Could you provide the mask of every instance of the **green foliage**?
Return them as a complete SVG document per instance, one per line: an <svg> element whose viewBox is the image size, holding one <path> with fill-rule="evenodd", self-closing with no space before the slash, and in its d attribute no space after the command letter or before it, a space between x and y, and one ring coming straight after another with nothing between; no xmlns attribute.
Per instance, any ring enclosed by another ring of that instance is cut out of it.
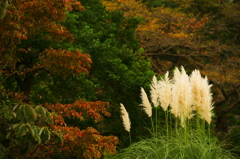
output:
<svg viewBox="0 0 240 159"><path fill-rule="evenodd" d="M116 11L107 11L99 0L80 1L85 8L85 11L68 13L67 18L63 25L73 34L75 39L73 43L67 43L65 42L53 44L54 48L64 48L70 50L80 49L85 53L90 54L92 61L91 68L88 75L85 74L76 76L70 76L66 78L59 76L53 77L44 72L40 72L35 78L35 84L31 96L33 101L40 104L48 102L55 103L55 102L70 103L78 99L108 101L112 105L108 108L112 112L112 117L107 117L105 121L108 125L108 133L119 135L118 131L124 130L119 119L119 101L123 102L132 116L136 117L133 121L135 128L136 134L140 135L145 132L141 131L142 124L141 120L145 114L138 113L140 114L133 113L139 108L135 106L139 103L139 87L143 86L148 89L148 84L154 73L151 69L151 61L142 55L144 51L139 45L139 41L135 38L135 30L140 22L140 19L123 17L123 13ZM95 124L86 120L80 123L75 120L67 120L69 124L85 126L88 125L95 125ZM112 119L113 120L117 122L113 125Z"/></svg>
<svg viewBox="0 0 240 159"><path fill-rule="evenodd" d="M151 8L151 7L155 8L156 7L161 7L162 6L171 8L175 8L179 6L179 5L171 1L161 0L143 0L144 3L147 3L147 6Z"/></svg>
<svg viewBox="0 0 240 159"><path fill-rule="evenodd" d="M50 140L51 133L48 126L53 123L53 119L50 113L44 107L40 106L34 107L26 104L16 103L13 99L9 98L7 92L4 91L1 85L1 94L0 98L1 102L0 107L1 112L0 115L1 120L0 125L1 132L0 135L0 139L1 143L0 148L0 154L3 153L8 156L12 156L21 155L19 152L23 154L32 152L39 144L46 143ZM0 155L3 156L5 155Z"/></svg>
<svg viewBox="0 0 240 159"><path fill-rule="evenodd" d="M77 99L96 100L98 99L111 102L111 104L117 103L115 97L120 95L124 92L130 92L130 94L134 94L139 91L138 89L141 84L147 86L147 83L153 74L151 70L151 62L144 57L140 57L143 51L139 46L139 43L135 36L135 30L140 21L139 19L129 18L125 18L122 13L115 11L112 12L106 11L99 0L92 0L90 1L83 1L81 2L85 8L85 11L69 13L64 24L71 33L74 34L75 40L73 43L68 43L64 42L51 44L55 48L64 48L70 50L79 49L86 53L90 54L93 62L89 75L82 75L63 78L61 76L53 77L44 72L39 72L35 79L34 91L32 93L32 98L35 103L54 102L70 103ZM38 37L39 43L44 43L44 41L40 42ZM70 90L67 92L64 90ZM49 94L46 96L43 94Z"/></svg>
<svg viewBox="0 0 240 159"><path fill-rule="evenodd" d="M179 159L190 159L194 158L209 159L209 158L214 159L233 159L237 158L229 151L224 149L224 144L218 142L217 138L210 138L203 133L197 132L193 132L188 134L189 135L184 137L184 134L178 134L172 137L162 136L158 138L154 138L146 139L134 144L127 148L122 150L119 154L111 157L113 159L117 159L121 158L130 159L134 158L139 159L168 159L178 158Z"/></svg>
<svg viewBox="0 0 240 159"><path fill-rule="evenodd" d="M88 52L91 56L93 63L91 66L90 74L91 80L97 87L95 91L97 98L101 100L110 102L111 104L110 110L113 115L111 118L106 120L109 126L111 134L112 133L120 136L125 135L117 133L125 128L115 125L121 125L121 121L119 119L119 109L118 109L120 101L124 104L131 115L133 117L132 124L137 126L132 130L137 134L135 137L139 136L144 133L144 131L140 131L142 126L142 121L144 114L138 114L134 113L140 108L136 107L139 100L138 94L140 90L140 86L148 87L148 84L151 78L154 73L151 70L151 64L149 60L142 56L141 57L142 52L139 46L139 43L135 37L135 30L140 21L137 19L124 17L123 14L117 11L106 11L104 7L98 1L94 0L95 1L80 1L86 9L84 12L74 13L78 15L77 24L69 26L69 30L71 31L71 26L81 26L74 35L75 35L75 42L83 51ZM66 22L66 26L71 23ZM136 51L140 49L140 53ZM117 122L112 122L113 119ZM99 9L96 9L97 5Z"/></svg>

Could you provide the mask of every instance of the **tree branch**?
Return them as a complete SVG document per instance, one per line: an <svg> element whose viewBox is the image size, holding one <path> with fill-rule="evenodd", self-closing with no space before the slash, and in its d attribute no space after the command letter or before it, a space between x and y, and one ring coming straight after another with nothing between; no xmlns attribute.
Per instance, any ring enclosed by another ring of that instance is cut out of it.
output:
<svg viewBox="0 0 240 159"><path fill-rule="evenodd" d="M236 93L238 88L240 88L240 85L237 86L231 90L227 92L226 92L221 88L220 87L218 84L217 86L220 92L223 97L223 98L217 101L216 101L214 105L217 106L219 106L226 102L227 102L228 99L235 93Z"/></svg>
<svg viewBox="0 0 240 159"><path fill-rule="evenodd" d="M238 100L233 103L229 106L227 107L228 108L223 111L222 112L219 116L220 117L221 117L228 113L234 108L238 106L239 106L240 102L240 98L238 98Z"/></svg>

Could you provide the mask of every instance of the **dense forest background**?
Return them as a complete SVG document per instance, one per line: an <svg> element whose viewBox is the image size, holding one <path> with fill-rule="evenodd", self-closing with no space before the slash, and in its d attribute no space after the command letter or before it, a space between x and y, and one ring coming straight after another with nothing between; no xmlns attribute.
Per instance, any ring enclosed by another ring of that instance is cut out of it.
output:
<svg viewBox="0 0 240 159"><path fill-rule="evenodd" d="M215 134L224 134L232 135L239 134L240 114L240 2L236 0L210 0L146 0L142 1L132 0L111 0L107 1L95 0L41 0L2 0L0 4L0 102L0 158L32 158L36 157L45 158L100 158L105 155L115 153L125 147L129 146L129 137L123 126L120 111L120 103L124 104L130 116L132 141L136 142L151 135L145 127L150 124L150 120L140 107L140 86L148 91L153 75L161 77L168 71L172 72L175 67L183 66L188 73L195 69L201 70L201 74L206 75L213 86L214 113L212 129ZM239 137L231 144L235 146L239 145ZM161 108L155 110L161 114Z"/></svg>

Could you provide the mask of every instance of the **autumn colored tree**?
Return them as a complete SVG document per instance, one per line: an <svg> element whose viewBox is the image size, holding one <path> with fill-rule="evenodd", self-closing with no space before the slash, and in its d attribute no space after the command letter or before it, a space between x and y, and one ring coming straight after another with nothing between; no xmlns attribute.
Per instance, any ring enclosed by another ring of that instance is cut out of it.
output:
<svg viewBox="0 0 240 159"><path fill-rule="evenodd" d="M227 132L228 124L225 116L230 113L239 108L239 67L239 3L234 1L222 1L174 0L170 1L174 7L162 6L161 7L149 8L145 4L140 1L128 0L123 0L119 1L103 1L109 9L118 9L124 12L125 16L140 16L145 20L138 26L136 34L141 41L141 45L145 50L144 55L152 58L152 64L156 73L161 74L166 70L170 70L177 66L183 65L190 70L197 68L201 70L202 74L207 75L214 86L216 121L216 130L218 131ZM239 114L239 111L235 111L232 116Z"/></svg>
<svg viewBox="0 0 240 159"><path fill-rule="evenodd" d="M73 75L79 75L87 72L92 62L88 54L84 54L79 50L66 50L54 47L53 43L60 42L72 42L74 37L60 22L64 21L67 13L73 10L84 10L79 1L74 0L68 1L46 1L11 0L6 8L6 14L0 21L0 54L1 82L1 94L0 115L1 121L0 126L1 130L0 139L0 151L1 157L8 158L32 158L36 157L43 158L49 158L54 151L63 154L65 154L80 158L100 158L105 153L116 153L115 146L119 140L111 136L107 137L101 136L98 131L91 127L81 131L77 126L72 127L67 125L64 118L76 118L80 120L87 118L93 118L94 121L98 121L102 115L111 115L105 110L109 103L97 101L95 102L88 102L81 100L77 100L71 104L65 105L58 104L44 105L35 105L31 100L31 94L34 83L39 74L44 72L53 77L62 76L63 79ZM20 89L19 91L14 90L14 88ZM4 88L10 88L8 91Z"/></svg>
<svg viewBox="0 0 240 159"><path fill-rule="evenodd" d="M66 1L54 1L50 2L46 1L11 1L8 7L7 14L1 21L1 29L0 27L1 39L0 43L1 45L1 65L6 78L11 75L14 75L21 89L28 97L33 83L34 75L36 72L42 69L46 70L54 74L58 74L60 69L64 68L65 72L60 71L64 75L86 72L90 65L91 61L89 55L80 53L82 52L76 49L74 53L69 51L60 49L56 50L48 46L42 46L39 51L34 48L24 48L17 47L17 44L24 42L24 40L35 38L44 39L48 41L57 41L57 42L65 40L73 41L73 35L62 26L59 22L64 20L66 16L66 11L70 11L74 9L82 10L83 8L77 0L70 3ZM65 63L61 63L62 60L66 60Z"/></svg>
<svg viewBox="0 0 240 159"><path fill-rule="evenodd" d="M219 1L205 1L201 2L197 1L191 1L192 6L185 4L182 10L186 13L209 17L209 22L205 26L203 30L203 35L200 41L205 44L206 48L197 48L201 51L203 50L209 58L207 60L203 58L193 58L193 60L197 66L201 68L203 73L209 76L215 87L215 97L216 113L217 117L216 120L216 130L224 132L228 132L228 125L231 125L230 121L236 121L235 115L239 114L238 108L240 103L239 92L240 83L239 78L239 46L239 35L239 11L240 7L239 2ZM174 1L179 4L183 4L179 1Z"/></svg>
<svg viewBox="0 0 240 159"><path fill-rule="evenodd" d="M45 107L40 105L37 106L33 105L28 105L20 102L12 101L15 99L9 97L6 91L2 90L1 99L1 115L0 113L1 121L1 149L0 153L4 155L0 157L7 158L31 158L35 157L42 158L49 158L54 153L80 158L101 158L102 154L116 153L115 146L118 142L117 138L112 136L101 136L97 130L91 127L86 128L86 130L81 130L77 127L69 126L65 123L64 117L71 118L78 118L78 120L83 120L90 117L95 121L101 120L102 114L107 116L112 115L106 111L106 107L110 103L97 101L98 102L86 102L82 100L77 101L72 104L64 105L58 103L54 105L49 103Z"/></svg>
<svg viewBox="0 0 240 159"><path fill-rule="evenodd" d="M179 51L185 48L184 54L189 55L187 54L192 54L190 49L185 49L186 48L194 48L200 44L196 44L198 41L198 32L200 32L204 24L207 22L208 18L197 18L193 16L189 16L185 14L178 11L178 9L174 9L161 7L157 7L152 9L148 9L146 5L140 1L121 1L112 3L103 1L109 8L114 9L118 9L124 11L125 16L135 16L143 18L143 22L139 25L136 32L137 36L141 42L141 46L143 47L145 52L144 55L151 57L154 68L158 74L163 74L165 70L169 69L174 68L173 62L177 62L177 67L181 61L183 55ZM172 57L173 61L166 61L167 56L169 53ZM159 55L163 55L163 58L158 58Z"/></svg>
<svg viewBox="0 0 240 159"><path fill-rule="evenodd" d="M139 114L134 113L139 109L138 104L140 101L138 94L141 86L147 87L154 73L151 69L151 65L149 59L141 55L143 50L139 47L139 42L135 36L135 30L141 19L124 17L122 13L118 11L107 11L99 0L82 0L81 2L85 9L84 11L78 12L72 12L67 15L67 20L62 24L74 35L75 41L72 43L59 43L53 46L56 48L67 48L71 50L75 48L78 48L85 52L89 53L93 62L88 75L84 74L76 76L69 76L64 79L60 76L55 78L43 73L36 80L39 84L34 85L34 90L31 95L35 103L41 103L55 101L62 103L70 103L79 98L92 101L96 100L107 101L111 104L108 110L112 113L111 117L104 117L100 124L94 123L90 120L85 120L80 123L73 119L67 121L68 123L75 124L77 123L84 128L90 125L106 135L113 134L118 136L121 141L122 146L129 143L127 139L128 135L123 128L119 110L119 103L123 102L132 115L133 119L132 121L133 125L132 131L134 135L132 140L137 140L142 135L149 131L142 131L144 113L139 110ZM68 92L65 91L67 88Z"/></svg>

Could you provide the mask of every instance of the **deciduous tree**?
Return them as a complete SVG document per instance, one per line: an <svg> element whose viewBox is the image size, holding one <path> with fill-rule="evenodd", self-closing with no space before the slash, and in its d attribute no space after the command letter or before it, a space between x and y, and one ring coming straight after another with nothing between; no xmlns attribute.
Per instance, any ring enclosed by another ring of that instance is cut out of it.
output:
<svg viewBox="0 0 240 159"><path fill-rule="evenodd" d="M74 118L81 120L88 118L93 118L93 120L98 121L102 115L111 115L106 110L107 102L88 102L81 100L77 100L71 104L66 105L56 104L52 104L50 109L49 105L40 105L34 104L31 100L31 94L35 79L39 79L39 74L43 73L51 75L53 77L59 77L66 78L73 75L77 76L84 73L88 73L92 60L88 54L84 54L79 50L68 50L55 47L57 43L71 41L75 40L73 36L61 23L65 20L67 13L73 10L84 10L79 1L73 0L61 0L51 1L47 0L39 1L17 0L13 0L8 4L6 15L0 21L0 43L1 93L0 116L1 120L0 125L1 130L0 141L1 152L4 158L32 158L36 157L43 158L49 158L52 152L56 152L73 156L80 158L100 158L105 153L116 153L116 149L115 145L119 142L114 136L105 137L100 135L98 131L90 127L85 130L81 130L76 126L68 125L65 121L66 118ZM9 88L9 90L4 89Z"/></svg>

